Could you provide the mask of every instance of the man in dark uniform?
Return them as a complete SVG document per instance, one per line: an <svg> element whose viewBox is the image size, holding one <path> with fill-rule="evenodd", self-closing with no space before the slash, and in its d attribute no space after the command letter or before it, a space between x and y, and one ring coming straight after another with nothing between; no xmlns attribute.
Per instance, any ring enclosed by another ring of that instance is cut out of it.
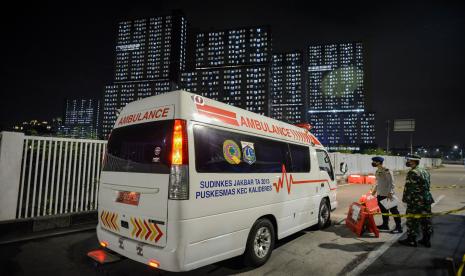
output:
<svg viewBox="0 0 465 276"><path fill-rule="evenodd" d="M373 195L377 194L378 204L382 213L400 214L396 205L388 210L379 202L385 199L392 200L395 193L395 187L392 172L387 168L383 166L384 158L379 156L377 156L372 158L372 166L378 168L375 174L376 178L376 185L372 193ZM397 227L390 232L393 234L403 233L400 217L393 217ZM379 230L389 230L389 217L383 215L382 218L383 221L382 225L377 226Z"/></svg>
<svg viewBox="0 0 465 276"><path fill-rule="evenodd" d="M407 204L406 214L431 214L431 205L434 201L430 192L430 174L423 168L419 166L420 159L421 157L417 155L409 155L405 158L407 159L406 166L411 168L407 175L403 195L402 201ZM423 235L422 239L418 242L426 247L431 247L430 238L433 230L431 217L424 217L420 218L407 218L407 238L399 241L400 244L415 247L417 246L417 235L421 224L422 231Z"/></svg>

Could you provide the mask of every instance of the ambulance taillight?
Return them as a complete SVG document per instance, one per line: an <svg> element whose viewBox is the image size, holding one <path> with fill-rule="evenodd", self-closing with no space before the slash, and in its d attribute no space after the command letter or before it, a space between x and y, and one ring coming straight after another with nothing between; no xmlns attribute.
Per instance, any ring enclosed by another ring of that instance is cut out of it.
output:
<svg viewBox="0 0 465 276"><path fill-rule="evenodd" d="M187 141L186 128L186 120L174 120L174 124L172 137L172 141L171 164L174 165L187 165L188 163Z"/></svg>
<svg viewBox="0 0 465 276"><path fill-rule="evenodd" d="M171 164L169 180L169 185L168 198L175 200L187 200L189 196L188 169L188 151L187 132L186 121L177 119L174 122L172 137L171 150Z"/></svg>
<svg viewBox="0 0 465 276"><path fill-rule="evenodd" d="M157 268L161 265L160 264L157 260L151 259L150 261L149 259L148 265L153 268Z"/></svg>

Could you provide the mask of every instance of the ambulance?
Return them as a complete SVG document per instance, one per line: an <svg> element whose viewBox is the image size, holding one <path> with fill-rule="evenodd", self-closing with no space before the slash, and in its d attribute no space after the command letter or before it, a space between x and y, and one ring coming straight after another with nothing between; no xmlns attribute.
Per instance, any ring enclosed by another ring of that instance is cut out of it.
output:
<svg viewBox="0 0 465 276"><path fill-rule="evenodd" d="M97 237L105 252L112 252L159 269L176 272L187 271L233 257L242 255L246 264L255 267L262 265L269 259L276 241L311 226L322 228L330 225L330 212L337 207L336 194L337 186L329 156L322 144L310 133L308 125L295 126L194 94L183 91L175 91L132 102L126 105L119 115L109 137L99 187L99 196Z"/></svg>

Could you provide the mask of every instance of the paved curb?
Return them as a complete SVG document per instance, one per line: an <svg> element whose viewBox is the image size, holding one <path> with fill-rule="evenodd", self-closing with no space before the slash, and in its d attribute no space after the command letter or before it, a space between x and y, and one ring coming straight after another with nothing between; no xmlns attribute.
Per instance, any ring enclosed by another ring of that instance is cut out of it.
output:
<svg viewBox="0 0 465 276"><path fill-rule="evenodd" d="M98 220L96 211L91 211L87 212L50 216L34 218L5 221L0 222L0 244L8 243L31 239L76 232L77 231L84 231L93 228L95 229Z"/></svg>
<svg viewBox="0 0 465 276"><path fill-rule="evenodd" d="M17 237L12 237L5 239L0 240L0 245L12 244L13 243L22 242L37 239L47 238L57 236L69 234L79 232L94 230L94 232L96 228L96 224L87 224L83 225L80 225L68 228L59 229L59 230L55 229L55 230L39 232L21 236Z"/></svg>

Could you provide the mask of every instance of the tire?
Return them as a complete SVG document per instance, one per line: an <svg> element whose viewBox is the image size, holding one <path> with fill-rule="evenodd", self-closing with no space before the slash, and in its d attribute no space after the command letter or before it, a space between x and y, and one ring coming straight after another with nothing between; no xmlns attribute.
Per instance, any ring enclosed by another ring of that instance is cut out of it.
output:
<svg viewBox="0 0 465 276"><path fill-rule="evenodd" d="M318 215L318 221L317 228L319 229L323 229L329 226L330 226L331 222L330 217L331 219L331 212L329 203L327 199L325 198L323 198L320 203Z"/></svg>
<svg viewBox="0 0 465 276"><path fill-rule="evenodd" d="M244 256L244 261L245 265L253 267L258 267L262 265L267 262L270 257L275 244L275 230L273 225L270 220L265 218L261 218L254 223L248 237L245 251Z"/></svg>

